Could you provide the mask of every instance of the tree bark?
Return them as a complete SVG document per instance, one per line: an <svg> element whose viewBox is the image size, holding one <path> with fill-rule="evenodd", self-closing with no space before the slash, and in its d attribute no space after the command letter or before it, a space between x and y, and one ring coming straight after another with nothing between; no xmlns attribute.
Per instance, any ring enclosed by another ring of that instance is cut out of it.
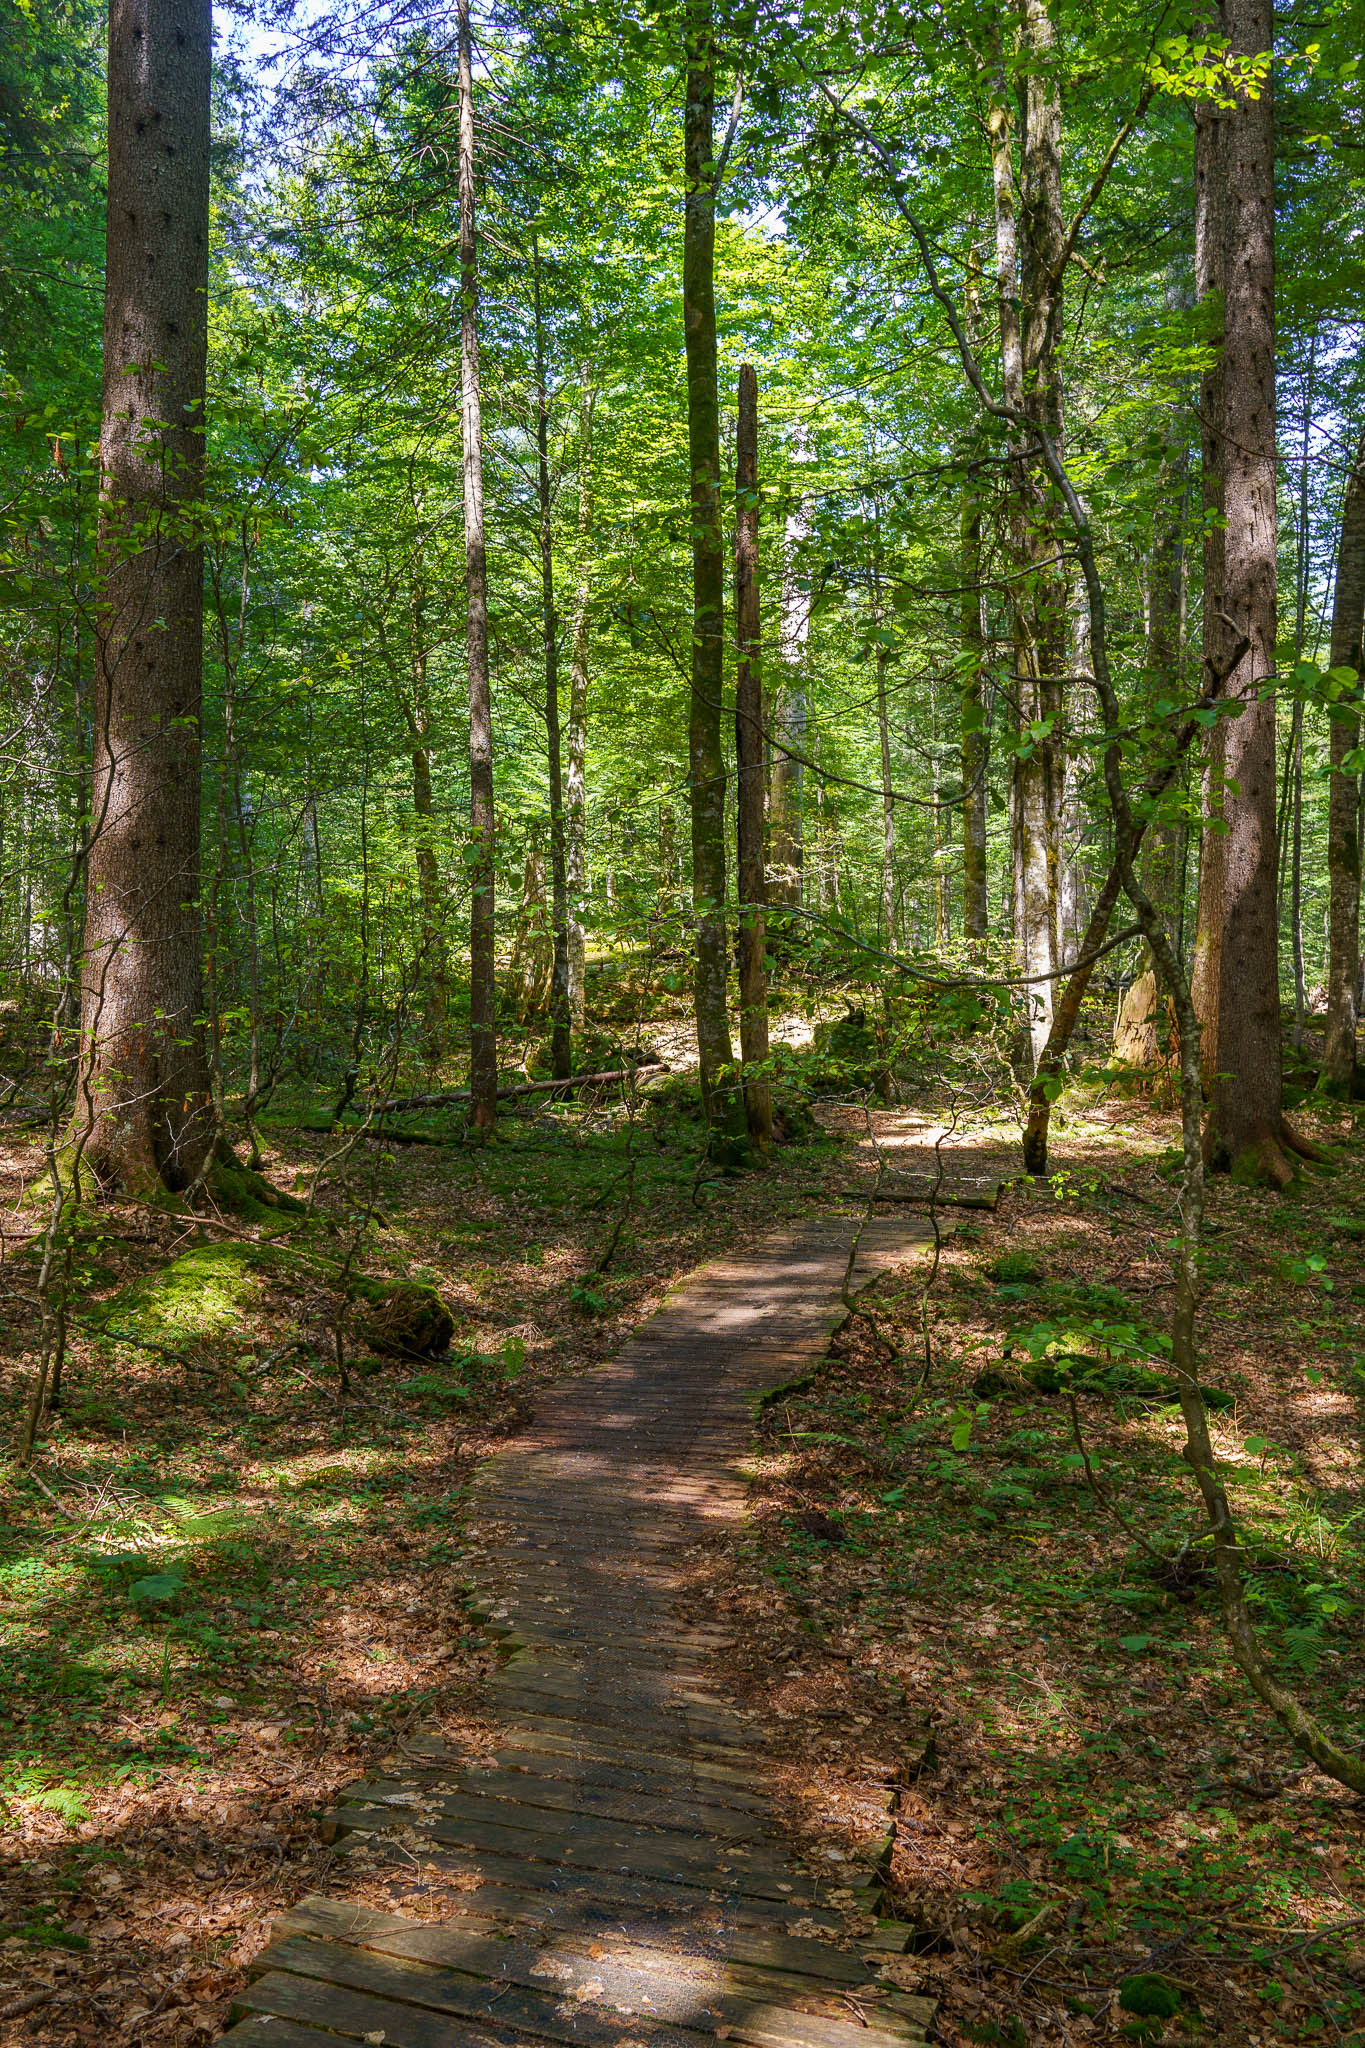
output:
<svg viewBox="0 0 1365 2048"><path fill-rule="evenodd" d="M570 1020L573 1028L582 1032L585 1021L585 971L586 959L585 904L587 880L586 809L586 741L589 670L591 575L591 547L593 508L591 465L593 420L596 396L585 367L581 377L579 413L578 539L580 558L571 645L569 722L567 736L567 775L565 797L566 861L568 897L568 963Z"/></svg>
<svg viewBox="0 0 1365 2048"><path fill-rule="evenodd" d="M476 1129L490 1128L496 1120L495 824L484 514L475 193L475 140L469 0L458 0L457 21L459 97L459 239L461 334L461 418L467 609L467 648L471 801L471 939L470 943L471 1123Z"/></svg>
<svg viewBox="0 0 1365 2048"><path fill-rule="evenodd" d="M758 395L756 371L745 363L739 373L737 427L735 577L736 643L737 882L740 902L737 952L741 1054L745 1069L744 1094L749 1135L756 1144L767 1145L773 1134L770 1082L765 1070L769 1052L767 971L765 957L764 752L759 565Z"/></svg>
<svg viewBox="0 0 1365 2048"><path fill-rule="evenodd" d="M1252 645L1230 680L1229 695L1242 709L1226 726L1224 744L1225 808L1216 1052L1206 1147L1210 1166L1285 1183L1291 1176L1283 1146L1276 853L1277 753L1273 686L1277 619L1274 259L1274 83L1268 74L1256 99L1244 94L1226 121L1224 314L1224 610ZM1272 0L1225 0L1224 17L1231 54L1256 54L1272 48Z"/></svg>
<svg viewBox="0 0 1365 2048"><path fill-rule="evenodd" d="M1223 302L1225 263L1225 120L1219 109L1203 104L1196 109L1195 168L1195 284L1198 303L1213 319L1212 360L1200 378L1201 488L1204 533L1202 646L1205 663L1221 664L1229 631L1223 615L1225 593L1224 474L1224 363ZM1203 822L1191 994L1201 1030L1201 1058L1207 1086L1216 1060L1225 850L1222 811L1226 723L1221 719L1210 730L1204 754L1202 800Z"/></svg>
<svg viewBox="0 0 1365 2048"><path fill-rule="evenodd" d="M439 872L434 829L434 807L431 762L431 718L426 627L426 592L420 579L414 583L411 602L411 698L401 704L408 725L419 894L421 903L425 968L424 1034L428 1055L435 1062L445 1055L449 1000L449 976Z"/></svg>
<svg viewBox="0 0 1365 2048"><path fill-rule="evenodd" d="M1345 688L1331 711L1329 733L1330 768L1328 833L1329 909L1326 1018L1323 1075L1330 1092L1349 1098L1355 1084L1360 976L1360 779L1342 765L1360 742L1360 678L1365 666L1365 441L1364 434L1347 480L1336 566L1330 650L1331 667L1355 670L1358 682Z"/></svg>
<svg viewBox="0 0 1365 2048"><path fill-rule="evenodd" d="M537 471L548 770L550 805L551 905L553 960L550 1007L552 1072L555 1078L568 1078L572 1072L567 863L558 678L558 623L554 591L553 514L548 445L549 413L538 239L532 235L535 334Z"/></svg>
<svg viewBox="0 0 1365 2048"><path fill-rule="evenodd" d="M714 265L715 161L714 136L714 43L711 0L688 0L686 14L685 197L683 271L693 572L693 611L689 734L689 768L695 937L694 999L703 1104L710 1125L732 1128L737 1114L726 984L725 766L721 738L724 643L724 560L719 507L719 423Z"/></svg>
<svg viewBox="0 0 1365 2048"><path fill-rule="evenodd" d="M810 508L805 496L797 496L784 522L782 571L779 604L778 656L779 682L772 748L769 815L769 903L801 906L803 889L804 837L803 805L804 761L782 750L784 739L804 754L807 716L806 660L810 626L810 594L802 554L810 533Z"/></svg>
<svg viewBox="0 0 1365 2048"><path fill-rule="evenodd" d="M987 794L988 746L983 685L985 658L982 575L982 524L980 498L975 481L969 477L963 488L960 524L959 575L961 587L960 644L960 703L963 863L963 930L970 947L980 948L988 937Z"/></svg>
<svg viewBox="0 0 1365 2048"><path fill-rule="evenodd" d="M101 1180L144 1195L190 1187L199 1177L215 1132L203 1029L200 888L203 559L198 520L203 487L206 388L211 26L208 0L112 0L108 43L108 193L94 734L82 996L82 1067L72 1142Z"/></svg>
<svg viewBox="0 0 1365 2048"><path fill-rule="evenodd" d="M1067 607L1054 497L1029 453L1026 434L1015 451L1012 518L1014 659L1019 741L1012 772L1015 951L1024 974L1041 977L1055 972L1062 798L1061 731ZM1060 184L1060 96L1056 77L1055 32L1046 0L1023 0L1021 42L1027 62L1021 86L1022 118L1018 204L1016 209L1011 125L1003 66L995 60L989 114L1004 398L1062 445L1062 401L1058 350L1062 312L1063 225ZM1052 1022L1052 982L1031 983L1027 994L1030 1072L1046 1045Z"/></svg>

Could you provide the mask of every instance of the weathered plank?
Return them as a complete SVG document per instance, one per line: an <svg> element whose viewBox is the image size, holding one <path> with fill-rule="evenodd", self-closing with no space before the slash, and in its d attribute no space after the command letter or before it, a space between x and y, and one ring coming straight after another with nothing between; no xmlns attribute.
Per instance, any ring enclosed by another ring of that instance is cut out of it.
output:
<svg viewBox="0 0 1365 2048"><path fill-rule="evenodd" d="M846 1921L781 1842L764 1795L759 1729L713 1694L710 1658L734 1640L724 1621L682 1622L671 1613L690 1547L742 1516L753 1398L812 1368L846 1311L841 1298L853 1233L863 1231L856 1285L932 1235L924 1220L900 1217L783 1226L749 1254L701 1269L610 1363L546 1394L527 1436L481 1470L471 1491L471 1537L462 1556L485 1609L481 1624L515 1648L487 1689L488 1748L477 1755L425 1735L344 1794L331 1819L349 1862L422 1885L421 1919L336 1899L310 1899L280 1922L227 2037L235 2048L318 2048L341 2039L417 2048L695 2048L700 2036L732 2038L750 2048L906 2048L921 2041L933 2007L876 1981L878 1953L905 1947L906 1934L880 1923L856 1949L840 1945ZM860 1902L878 1893L845 1864L837 1874Z"/></svg>

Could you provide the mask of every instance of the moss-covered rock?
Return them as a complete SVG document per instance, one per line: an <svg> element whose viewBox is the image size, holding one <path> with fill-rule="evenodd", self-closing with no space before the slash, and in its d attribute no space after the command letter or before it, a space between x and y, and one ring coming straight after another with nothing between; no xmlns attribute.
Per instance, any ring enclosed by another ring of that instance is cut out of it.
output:
<svg viewBox="0 0 1365 2048"><path fill-rule="evenodd" d="M353 1275L347 1291L358 1306L355 1322L359 1331L376 1352L396 1358L437 1358L448 1350L455 1331L455 1319L436 1287L416 1281L391 1281Z"/></svg>
<svg viewBox="0 0 1365 2048"><path fill-rule="evenodd" d="M122 1335L154 1345L172 1347L217 1336L239 1325L245 1312L255 1305L263 1286L266 1261L256 1247L233 1241L195 1246L162 1269L128 1284L98 1310L91 1327L116 1337Z"/></svg>

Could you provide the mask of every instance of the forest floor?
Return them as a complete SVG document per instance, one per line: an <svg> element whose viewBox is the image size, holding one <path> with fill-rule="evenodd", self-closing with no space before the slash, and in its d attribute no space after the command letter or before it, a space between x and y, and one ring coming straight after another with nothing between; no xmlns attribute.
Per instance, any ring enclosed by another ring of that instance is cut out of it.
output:
<svg viewBox="0 0 1365 2048"><path fill-rule="evenodd" d="M922 1113L825 1107L822 1130L757 1175L698 1177L696 1130L659 1106L630 1127L609 1104L509 1114L492 1146L359 1140L348 1154L281 1108L266 1162L276 1186L307 1188L330 1158L318 1219L271 1246L272 1224L216 1231L125 1204L92 1218L73 1277L66 1405L29 1477L6 1471L0 1549L0 2041L158 2048L210 2041L276 1913L330 1881L318 1813L419 1721L459 1733L497 1656L469 1608L461 1565L461 1499L475 1462L516 1432L539 1388L609 1354L687 1268L791 1216L838 1206L883 1163L916 1166L943 1127ZM922 1268L883 1281L808 1384L767 1405L753 1459L754 1521L698 1556L693 1601L747 1620L727 1678L771 1730L786 1824L825 1854L853 1846L870 1789L898 1788L892 1905L918 1929L905 1978L941 1999L945 2042L1084 2042L1135 2029L1179 2041L1351 2041L1365 2022L1365 1809L1301 1764L1229 1662L1197 1546L1165 1584L1087 1482L1065 1387L1047 1375L1046 1342L1095 1357L1074 1413L1104 1494L1152 1544L1176 1553L1199 1519L1174 1420L1131 1359L1167 1311L1171 1118L1141 1103L1077 1099L1056 1134L1051 1182L1010 1188L996 1215L960 1214L922 1316ZM1285 1197L1214 1187L1203 1333L1218 1443L1254 1553L1256 1609L1278 1664L1348 1739L1365 1707L1365 1529L1360 1430L1365 1383L1365 1173L1345 1147ZM451 1355L419 1366L365 1356L363 1313L344 1324L356 1371L343 1399L332 1366L344 1257L354 1241L365 1274L430 1281L457 1314ZM7 1220L0 1430L14 1443L38 1337L30 1221L15 1205ZM1011 1119L980 1113L949 1141L954 1170L1015 1172ZM1158 1972L1181 2011L1146 2021L1116 2001L1119 1984ZM11 1203L37 1173L36 1148L14 1144L0 1157ZM1020 1951L1000 1944L1047 1905L1055 1909Z"/></svg>

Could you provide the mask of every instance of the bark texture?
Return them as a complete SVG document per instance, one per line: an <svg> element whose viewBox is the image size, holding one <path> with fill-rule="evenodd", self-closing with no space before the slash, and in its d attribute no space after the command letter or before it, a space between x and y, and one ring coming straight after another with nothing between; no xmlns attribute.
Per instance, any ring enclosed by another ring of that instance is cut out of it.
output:
<svg viewBox="0 0 1365 2048"><path fill-rule="evenodd" d="M569 1005L572 1028L582 1031L585 1021L585 978L586 956L585 907L587 880L586 799L586 743L589 678L592 522L592 433L596 394L585 371L581 380L579 412L578 531L579 565L570 656L570 690L565 797L566 863L568 898L568 957Z"/></svg>
<svg viewBox="0 0 1365 2048"><path fill-rule="evenodd" d="M107 269L104 329L97 658L92 708L93 758L82 995L82 1071L72 1141L100 1179L143 1194L188 1188L199 1177L215 1133L203 1032L200 889L203 560L197 513L203 481L206 377L211 33L209 0L114 0L109 16Z"/></svg>
<svg viewBox="0 0 1365 2048"><path fill-rule="evenodd" d="M484 509L475 204L475 141L469 0L458 0L461 413L467 609L467 647L471 800L471 1122L475 1128L489 1128L496 1120L495 826Z"/></svg>
<svg viewBox="0 0 1365 2048"><path fill-rule="evenodd" d="M1017 701L1018 745L1012 776L1012 833L1015 946L1021 968L1027 976L1052 975L1058 963L1058 911L1064 759L1062 744L1067 617L1066 577L1060 557L1058 506L1024 435L1014 451L1010 548L1013 556L1014 680ZM1015 188L1012 125L1003 67L996 60L988 116L995 204L996 268L1004 400L1046 431L1061 449L1063 416L1059 345L1063 307L1062 278L1065 240L1060 181L1061 115L1053 24L1046 0L1024 0L1021 24L1023 66L1018 193ZM1053 983L1037 979L1028 989L1028 1068L1035 1067L1052 1029Z"/></svg>
<svg viewBox="0 0 1365 2048"><path fill-rule="evenodd" d="M1281 1023L1278 966L1275 700L1267 681L1275 672L1277 572L1274 263L1274 124L1272 79L1267 76L1257 99L1244 94L1226 123L1224 167L1225 321L1223 414L1224 592L1222 609L1252 644L1230 679L1229 696L1242 707L1223 732L1226 832L1223 841L1217 1023L1207 1150L1210 1166L1286 1180L1290 1171L1282 1153ZM1227 0L1223 18L1233 54L1269 51L1273 33L1271 0Z"/></svg>
<svg viewBox="0 0 1365 2048"><path fill-rule="evenodd" d="M683 302L687 373L693 585L689 768L695 937L694 998L703 1103L710 1124L731 1127L738 1117L726 989L725 767L721 736L724 647L724 557L719 504L719 423L714 266L714 45L710 0L688 0L686 15L685 194L683 269Z"/></svg>
<svg viewBox="0 0 1365 2048"><path fill-rule="evenodd" d="M783 749L784 740L804 755L807 717L806 657L810 625L810 593L803 553L812 527L810 505L802 496L789 508L784 527L778 639L779 686L774 724L769 815L769 902L800 907L803 890L804 848L804 761Z"/></svg>
<svg viewBox="0 0 1365 2048"><path fill-rule="evenodd" d="M1202 105L1196 112L1195 173L1195 280L1197 301L1205 314L1213 360L1201 375L1199 396L1203 520L1203 654L1206 663L1221 664L1228 631L1223 611L1225 597L1223 296L1225 265L1225 122L1218 110ZM1225 856L1222 811L1226 724L1221 720L1209 733L1202 769L1202 839L1191 992L1201 1031L1201 1059L1207 1085L1215 1064L1221 954L1220 937Z"/></svg>
<svg viewBox="0 0 1365 2048"><path fill-rule="evenodd" d="M737 877L740 907L737 944L741 1053L745 1069L744 1096L749 1135L760 1146L771 1141L773 1130L770 1083L766 1074L753 1071L766 1065L769 1054L765 928L766 882L764 856L765 813L764 743L759 566L758 394L756 371L746 363L739 372L737 428L735 578L736 640Z"/></svg>
<svg viewBox="0 0 1365 2048"><path fill-rule="evenodd" d="M553 509L549 459L549 408L538 243L533 236L534 311L535 315L537 471L548 770L550 805L551 908L553 962L550 1001L552 1034L552 1073L555 1078L568 1078L572 1071L567 861L558 674L558 622L554 584Z"/></svg>
<svg viewBox="0 0 1365 2048"><path fill-rule="evenodd" d="M987 866L987 791L988 747L983 686L985 651L982 577L982 522L979 492L970 478L962 497L959 562L961 589L960 642L960 699L963 873L963 932L970 945L980 947L988 937Z"/></svg>
<svg viewBox="0 0 1365 2048"><path fill-rule="evenodd" d="M1360 779L1341 765L1360 742L1360 681L1348 687L1332 710L1329 739L1331 774L1329 789L1329 914L1324 1079L1333 1093L1350 1096L1355 1086L1360 971ZM1364 435L1346 485L1336 569L1330 652L1332 668L1350 668L1360 677L1365 668L1365 439Z"/></svg>

